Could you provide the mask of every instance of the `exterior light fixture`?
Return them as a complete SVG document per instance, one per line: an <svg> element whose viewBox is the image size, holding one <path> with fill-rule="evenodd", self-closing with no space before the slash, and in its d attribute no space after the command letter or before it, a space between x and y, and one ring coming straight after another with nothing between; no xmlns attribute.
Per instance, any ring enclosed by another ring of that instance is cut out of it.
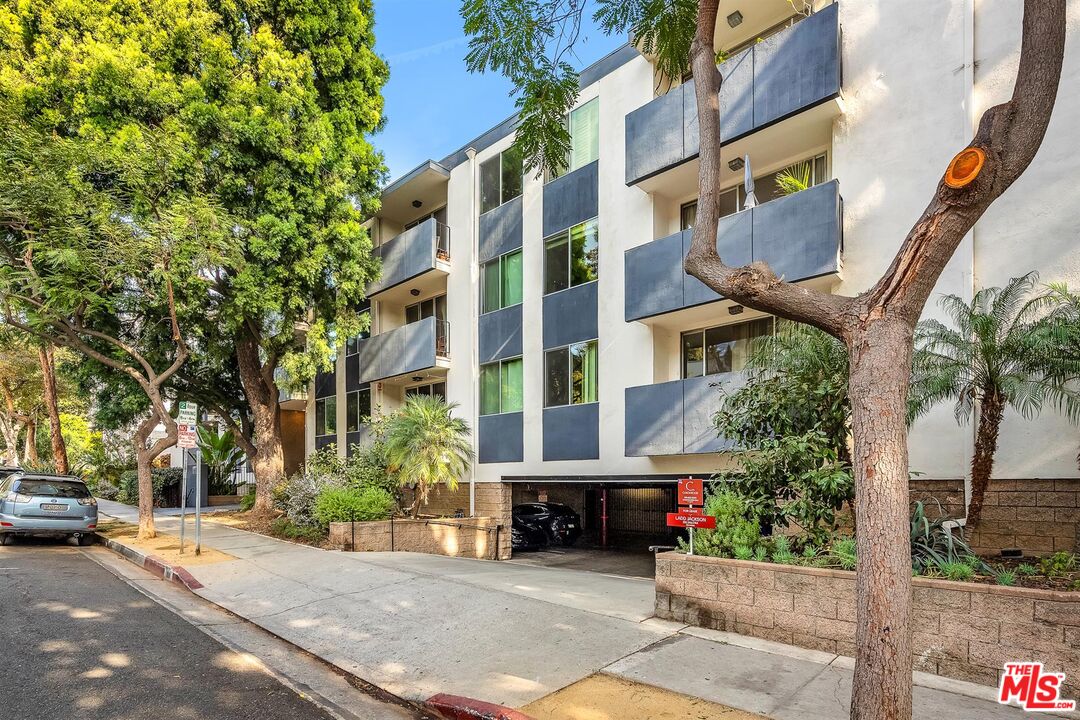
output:
<svg viewBox="0 0 1080 720"><path fill-rule="evenodd" d="M728 310L729 315L738 315L743 313L744 307L741 305L736 304L729 307Z"/></svg>
<svg viewBox="0 0 1080 720"><path fill-rule="evenodd" d="M411 379L414 382L419 382L423 380L423 376L412 376Z"/></svg>
<svg viewBox="0 0 1080 720"><path fill-rule="evenodd" d="M417 199L418 200L413 200L411 204L412 204L413 207L418 209L423 205L422 201Z"/></svg>
<svg viewBox="0 0 1080 720"><path fill-rule="evenodd" d="M410 290L410 295L414 297L416 297L420 295L420 290L416 288L414 288Z"/></svg>
<svg viewBox="0 0 1080 720"><path fill-rule="evenodd" d="M740 11L736 10L736 11L728 15L726 19L728 24L730 28L735 28L740 25L743 21L743 17Z"/></svg>
<svg viewBox="0 0 1080 720"><path fill-rule="evenodd" d="M728 166L731 171L737 172L744 167L744 161L742 157L738 157L728 161Z"/></svg>

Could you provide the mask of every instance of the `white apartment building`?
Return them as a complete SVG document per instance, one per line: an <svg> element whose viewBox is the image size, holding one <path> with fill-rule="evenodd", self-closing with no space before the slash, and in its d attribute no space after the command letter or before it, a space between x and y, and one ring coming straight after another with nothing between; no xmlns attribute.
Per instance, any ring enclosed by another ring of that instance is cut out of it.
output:
<svg viewBox="0 0 1080 720"><path fill-rule="evenodd" d="M568 121L574 143L567 172L553 179L524 174L512 149L513 117L440 160L428 161L386 187L380 212L370 225L384 262L382 278L370 287L371 333L340 348L335 372L317 378L307 400L307 452L334 442L341 453L366 435L360 419L372 409L392 412L410 392L442 393L472 427L477 460L458 493L442 492L433 509L507 517L512 503L549 499L574 505L590 529L643 542L664 534L664 512L674 509L674 481L689 475L706 477L727 461L709 420L717 405L716 382L737 382L750 338L770 328L770 318L720 298L681 271L697 194L697 123L692 85L658 78L650 59L627 45L581 72L581 96ZM731 265L763 259L786 278L847 296L867 289L879 276L928 202L950 158L967 144L983 110L1011 95L1019 53L1021 0L843 0L813 3L812 14L796 14L788 0L724 0L716 30L716 49L725 53L721 99L728 215L720 221L719 251ZM1080 27L1080 1L1069 0L1069 41L1058 101L1044 144L1031 168L984 216L961 246L938 285L938 292L965 295L1035 269L1045 282L1063 281L1080 288L1080 165L1074 128L1080 120L1080 52L1072 43ZM1028 515L1002 512L1000 520L1052 522L1038 532L1002 525L1000 543L1055 549L1080 522L1080 485L1076 464L1080 431L1051 409L1032 421L1010 414L1002 431L994 479ZM942 405L911 430L911 469L920 473L918 487L960 510L973 442L973 425L957 425L950 406ZM793 164L805 170L813 188L781 197L772 177ZM759 205L744 210L742 158L750 157Z"/></svg>

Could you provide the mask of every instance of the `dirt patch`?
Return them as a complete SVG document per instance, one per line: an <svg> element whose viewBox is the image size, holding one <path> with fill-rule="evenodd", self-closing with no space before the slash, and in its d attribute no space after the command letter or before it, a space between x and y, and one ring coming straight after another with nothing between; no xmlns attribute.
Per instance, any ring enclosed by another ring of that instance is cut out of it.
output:
<svg viewBox="0 0 1080 720"><path fill-rule="evenodd" d="M622 720L626 718L649 718L655 720L765 720L762 716L674 692L600 673L593 675L525 706L520 709L538 720Z"/></svg>
<svg viewBox="0 0 1080 720"><path fill-rule="evenodd" d="M185 549L183 554L179 553L180 548L179 537L159 532L155 538L144 540L137 539L137 526L125 523L107 523L98 528L98 534L123 543L147 554L156 556L169 565L180 565L186 567L191 567L235 560L234 556L206 546L202 547L200 555L195 556L193 537L189 534L185 539Z"/></svg>

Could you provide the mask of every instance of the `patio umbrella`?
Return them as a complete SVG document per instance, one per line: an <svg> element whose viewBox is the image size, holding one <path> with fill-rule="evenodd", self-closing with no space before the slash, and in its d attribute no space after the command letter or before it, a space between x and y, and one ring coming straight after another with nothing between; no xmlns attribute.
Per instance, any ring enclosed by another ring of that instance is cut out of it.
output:
<svg viewBox="0 0 1080 720"><path fill-rule="evenodd" d="M749 209L755 207L758 203L754 191L754 182L749 155L744 155L744 179L745 195L743 205L743 209Z"/></svg>

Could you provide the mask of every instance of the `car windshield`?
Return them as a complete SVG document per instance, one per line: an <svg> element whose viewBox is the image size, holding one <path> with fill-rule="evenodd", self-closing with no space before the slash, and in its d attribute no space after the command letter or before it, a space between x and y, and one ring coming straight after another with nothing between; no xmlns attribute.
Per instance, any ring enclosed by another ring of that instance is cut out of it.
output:
<svg viewBox="0 0 1080 720"><path fill-rule="evenodd" d="M83 482L47 479L23 479L18 482L17 490L20 494L41 497L53 497L79 499L91 496Z"/></svg>

